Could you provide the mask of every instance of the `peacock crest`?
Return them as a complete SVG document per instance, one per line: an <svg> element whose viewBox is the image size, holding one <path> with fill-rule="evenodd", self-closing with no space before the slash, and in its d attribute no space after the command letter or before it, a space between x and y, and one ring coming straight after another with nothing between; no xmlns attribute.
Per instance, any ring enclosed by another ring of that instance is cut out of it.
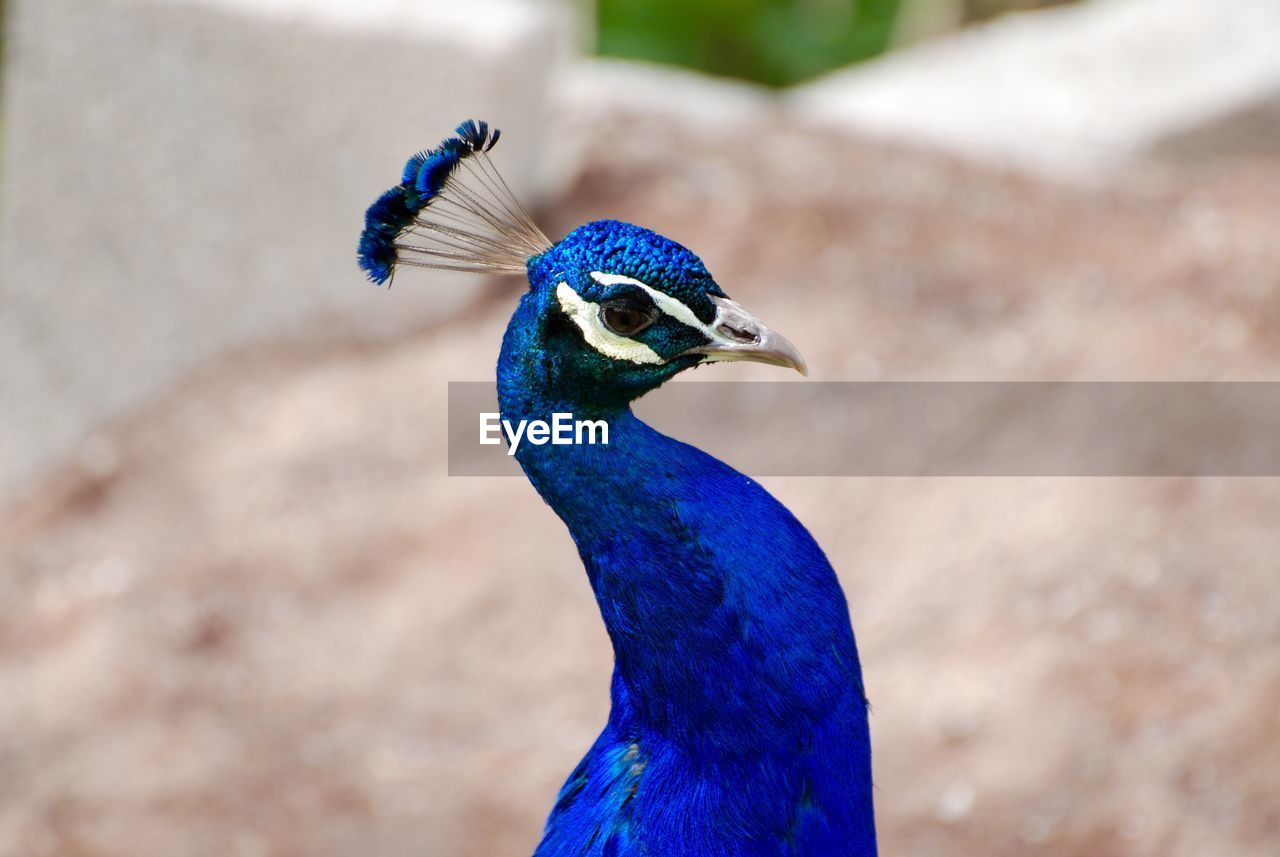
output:
<svg viewBox="0 0 1280 857"><path fill-rule="evenodd" d="M370 280L379 285L389 283L398 265L482 273L524 273L528 259L552 247L500 174L489 156L501 133L483 121L467 120L436 147L418 152L407 160L400 183L383 193L366 211L365 226L359 241L358 262Z"/></svg>

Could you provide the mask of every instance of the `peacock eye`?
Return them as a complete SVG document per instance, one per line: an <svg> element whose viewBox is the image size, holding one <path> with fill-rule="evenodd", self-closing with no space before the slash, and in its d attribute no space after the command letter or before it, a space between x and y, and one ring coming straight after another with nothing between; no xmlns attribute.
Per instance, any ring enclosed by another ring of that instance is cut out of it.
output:
<svg viewBox="0 0 1280 857"><path fill-rule="evenodd" d="M657 317L657 309L640 307L625 301L614 301L601 306L601 317L606 327L615 334L626 336L634 335L651 325Z"/></svg>

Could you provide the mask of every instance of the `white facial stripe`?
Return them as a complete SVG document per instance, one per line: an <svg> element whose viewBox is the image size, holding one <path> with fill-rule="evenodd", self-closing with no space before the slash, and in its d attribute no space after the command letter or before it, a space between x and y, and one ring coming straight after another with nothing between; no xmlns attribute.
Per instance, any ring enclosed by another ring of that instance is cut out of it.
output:
<svg viewBox="0 0 1280 857"><path fill-rule="evenodd" d="M606 328L600 320L599 305L584 299L566 283L561 283L557 286L556 293L560 306L579 328L587 342L597 351L606 356L639 364L659 364L663 362L662 358L645 344L616 334Z"/></svg>
<svg viewBox="0 0 1280 857"><path fill-rule="evenodd" d="M639 287L649 294L658 308L671 317L713 339L717 338L710 327L699 320L690 308L678 299L657 290L640 281L623 275L594 271L590 276L598 283L605 286L628 284Z"/></svg>

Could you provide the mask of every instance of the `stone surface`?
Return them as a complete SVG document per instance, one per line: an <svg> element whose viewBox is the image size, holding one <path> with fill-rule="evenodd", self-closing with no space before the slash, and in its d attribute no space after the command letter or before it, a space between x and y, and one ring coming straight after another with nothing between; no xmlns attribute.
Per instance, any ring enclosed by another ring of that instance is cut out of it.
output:
<svg viewBox="0 0 1280 857"><path fill-rule="evenodd" d="M9 3L0 257L0 498L49 462L78 448L100 425L159 392L184 373L230 348L268 339L305 339L318 330L364 340L400 335L449 314L477 292L473 281L444 274L390 296L365 284L353 261L364 206L394 181L407 154L438 141L469 115L487 119L503 128L506 142L493 152L517 191L529 195L549 152L545 114L550 76L572 50L570 8L556 2L383 0L372 3L221 0L19 0Z"/></svg>
<svg viewBox="0 0 1280 857"><path fill-rule="evenodd" d="M756 122L782 109L782 101L775 91L758 85L733 79L712 77L688 70L621 59L593 57L580 59L568 65L556 84L555 97L567 116L592 122L614 110L623 109L661 119L675 119L691 127L701 127L710 135L737 131L745 124Z"/></svg>
<svg viewBox="0 0 1280 857"><path fill-rule="evenodd" d="M987 162L1072 178L1091 178L1159 145L1162 140L1216 124L1220 118L1280 96L1280 4L1267 0L1094 0L1080 5L1004 17L990 24L906 50L879 61L837 73L793 92L791 105L808 116L843 127L981 158Z"/></svg>

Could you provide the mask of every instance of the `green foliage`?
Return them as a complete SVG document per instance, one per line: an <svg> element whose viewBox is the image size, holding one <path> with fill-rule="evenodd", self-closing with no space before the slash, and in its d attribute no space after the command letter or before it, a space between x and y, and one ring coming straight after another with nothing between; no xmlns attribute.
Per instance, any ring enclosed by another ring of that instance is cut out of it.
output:
<svg viewBox="0 0 1280 857"><path fill-rule="evenodd" d="M602 54L680 65L717 75L737 77L783 87L815 76L825 71L880 54L889 47L902 0L598 0L599 50Z"/></svg>
<svg viewBox="0 0 1280 857"><path fill-rule="evenodd" d="M781 87L810 79L818 74L882 54L899 41L935 36L959 26L983 21L1003 14L1065 4L1078 0L598 0L598 47L601 54L683 66L716 75L735 77Z"/></svg>
<svg viewBox="0 0 1280 857"><path fill-rule="evenodd" d="M1078 0L965 0L961 3L962 15L965 22L981 21L1001 15L1011 11L1025 11L1062 5L1067 5Z"/></svg>

